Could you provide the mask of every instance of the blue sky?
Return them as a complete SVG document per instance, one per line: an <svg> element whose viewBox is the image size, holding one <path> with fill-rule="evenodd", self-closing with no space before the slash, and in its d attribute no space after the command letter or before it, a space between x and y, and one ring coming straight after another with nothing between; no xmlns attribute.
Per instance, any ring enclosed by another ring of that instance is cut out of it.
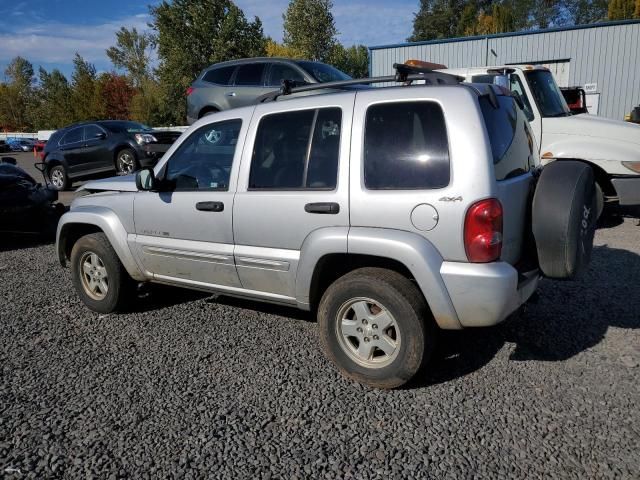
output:
<svg viewBox="0 0 640 480"><path fill-rule="evenodd" d="M20 55L32 62L36 70L41 65L46 69L59 68L68 76L71 71L71 61L76 51L95 65L99 72L112 69L104 50L114 44L115 32L122 26L145 30L149 21L148 4L159 2L127 0L0 0L0 80L4 77L4 69L11 58ZM340 39L345 45L360 43L367 45L376 45L404 41L411 33L413 14L418 8L419 0L334 0L333 12ZM247 18L260 17L263 23L265 33L278 40L282 39L282 15L288 4L288 0L236 0L236 4L243 9Z"/></svg>

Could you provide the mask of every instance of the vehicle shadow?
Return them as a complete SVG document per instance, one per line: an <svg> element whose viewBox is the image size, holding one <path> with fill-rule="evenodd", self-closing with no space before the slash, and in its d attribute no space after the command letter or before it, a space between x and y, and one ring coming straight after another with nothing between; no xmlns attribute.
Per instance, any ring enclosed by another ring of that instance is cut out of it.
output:
<svg viewBox="0 0 640 480"><path fill-rule="evenodd" d="M610 326L628 329L640 329L640 296L637 291L640 268L640 255L628 251L601 246L594 248L592 260L589 270L580 280L563 282L544 280L540 283L538 300L512 316L509 320L495 327L459 331L441 332L439 346L428 368L410 384L408 388L416 388L444 382L464 376L476 371L488 364L506 344L514 344L508 358L512 361L563 361L597 345L604 337Z"/></svg>
<svg viewBox="0 0 640 480"><path fill-rule="evenodd" d="M20 234L0 232L0 252L7 252L29 248L33 248L43 246L53 245L55 238L45 238L41 235L36 233Z"/></svg>
<svg viewBox="0 0 640 480"><path fill-rule="evenodd" d="M210 297L211 293L171 286L157 284L151 285L147 284L139 288L135 300L131 303L131 307L127 309L127 313L141 313L154 311L185 303L193 302L205 298Z"/></svg>
<svg viewBox="0 0 640 480"><path fill-rule="evenodd" d="M309 322L316 322L315 315L310 312L287 306L233 297L222 295L218 295L206 300L209 303L213 303L256 311L262 313L286 317Z"/></svg>
<svg viewBox="0 0 640 480"><path fill-rule="evenodd" d="M625 218L630 218L638 220L637 225L640 225L640 206L629 206L607 205L598 221L597 228L600 229L604 229L613 228L623 223Z"/></svg>

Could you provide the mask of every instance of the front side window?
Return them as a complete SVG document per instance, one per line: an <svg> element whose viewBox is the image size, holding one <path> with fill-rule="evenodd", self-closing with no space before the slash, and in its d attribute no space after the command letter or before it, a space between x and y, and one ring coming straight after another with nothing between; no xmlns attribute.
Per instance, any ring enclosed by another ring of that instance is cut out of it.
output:
<svg viewBox="0 0 640 480"><path fill-rule="evenodd" d="M235 85L242 86L257 86L262 85L262 77L264 69L266 64L262 63L255 63L253 64L247 64L240 66L236 74L235 81Z"/></svg>
<svg viewBox="0 0 640 480"><path fill-rule="evenodd" d="M336 188L339 159L339 151L342 113L338 107L266 115L259 123L253 151L249 184L249 189L292 190L307 189L332 190Z"/></svg>
<svg viewBox="0 0 640 480"><path fill-rule="evenodd" d="M189 136L180 146L167 162L164 182L168 190L181 191L206 190L213 190L226 191L229 187L229 179L238 138L242 122L238 119L211 124L201 127Z"/></svg>
<svg viewBox="0 0 640 480"><path fill-rule="evenodd" d="M71 130L66 133L60 141L60 145L65 145L82 141L83 139L83 127L79 127Z"/></svg>
<svg viewBox="0 0 640 480"><path fill-rule="evenodd" d="M526 72L526 78L540 112L543 117L558 117L570 115L570 111L562 94L553 77L552 73L547 70L533 70Z"/></svg>
<svg viewBox="0 0 640 480"><path fill-rule="evenodd" d="M89 126L85 126L85 130L84 135L85 140L96 140L98 135L104 133L102 129L95 125L87 125Z"/></svg>
<svg viewBox="0 0 640 480"><path fill-rule="evenodd" d="M271 67L268 80L268 85L273 86L280 86L283 79L291 80L299 82L304 82L305 80L302 74L292 67L286 64L278 63L274 63Z"/></svg>
<svg viewBox="0 0 640 480"><path fill-rule="evenodd" d="M371 190L394 189L433 189L448 186L450 179L450 165L447 133L442 109L437 103L412 101L374 105L368 108L366 116L364 147L364 180L366 188Z"/></svg>

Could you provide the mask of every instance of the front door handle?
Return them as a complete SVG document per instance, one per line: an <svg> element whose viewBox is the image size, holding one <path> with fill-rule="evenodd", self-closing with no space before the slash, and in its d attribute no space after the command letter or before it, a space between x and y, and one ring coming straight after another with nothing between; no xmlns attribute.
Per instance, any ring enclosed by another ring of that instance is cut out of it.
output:
<svg viewBox="0 0 640 480"><path fill-rule="evenodd" d="M230 92L226 93L226 96L233 97L237 96L236 95L236 93L234 92Z"/></svg>
<svg viewBox="0 0 640 480"><path fill-rule="evenodd" d="M304 206L306 213L323 214L332 214L334 215L339 213L340 207L338 203L328 202L319 202L315 203L309 203Z"/></svg>
<svg viewBox="0 0 640 480"><path fill-rule="evenodd" d="M205 201L196 203L196 209L200 211L220 212L224 211L224 203L216 201Z"/></svg>

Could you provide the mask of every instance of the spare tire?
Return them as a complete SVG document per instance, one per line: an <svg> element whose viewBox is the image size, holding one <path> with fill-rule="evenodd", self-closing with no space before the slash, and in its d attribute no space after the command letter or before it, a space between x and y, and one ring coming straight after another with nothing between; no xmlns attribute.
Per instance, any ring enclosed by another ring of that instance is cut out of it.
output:
<svg viewBox="0 0 640 480"><path fill-rule="evenodd" d="M538 180L533 200L532 215L532 229L535 240L540 269L545 276L556 279L574 279L589 265L597 215L594 174L590 166L577 161L559 160L545 166Z"/></svg>

